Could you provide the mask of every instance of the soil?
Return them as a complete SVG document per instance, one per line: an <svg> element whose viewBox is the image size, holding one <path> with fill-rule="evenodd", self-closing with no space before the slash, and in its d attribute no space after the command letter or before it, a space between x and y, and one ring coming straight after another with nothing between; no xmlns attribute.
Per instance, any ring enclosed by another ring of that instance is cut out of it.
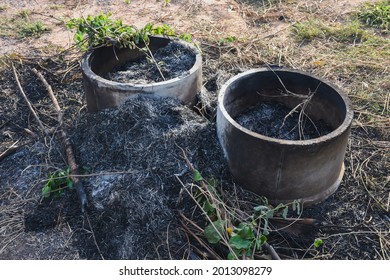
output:
<svg viewBox="0 0 390 280"><path fill-rule="evenodd" d="M29 21L40 20L51 29L38 38L21 38L17 36L0 36L0 224L0 260L43 259L207 259L226 258L226 249L207 243L201 230L208 224L185 190L193 186L193 177L183 154L207 178L213 178L226 202L250 213L261 200L235 183L226 164L215 133L215 114L218 92L224 82L237 73L268 63L287 66L313 72L330 80L345 90L354 103L355 115L345 160L345 174L339 189L325 201L303 211L301 218L309 218L315 221L308 226L293 222L285 231L273 229L267 241L283 259L390 259L389 173L390 145L388 99L376 94L389 89L389 73L382 63L378 68L375 61L365 62L361 58L332 61L331 54L318 49L330 44L333 51L335 42L321 41L310 44L296 41L291 32L292 25L307 18L320 18L329 24L346 21L349 14L366 0L344 1L292 1L175 0L163 7L162 2L135 0L128 4L118 0L96 1L56 1L58 5L46 0L28 1L5 0L6 9L0 9L0 17L5 23L2 27L11 29L22 11L29 11ZM86 110L79 60L81 54L68 49L72 44L72 35L64 27L62 18L95 15L102 11L110 12L127 23L143 26L147 22L171 24L177 31L191 34L202 50L204 89L200 94L195 112L171 99L153 99L143 96L131 99L120 108L89 114ZM65 128L70 136L77 161L85 171L81 178L88 197L89 207L85 213L81 213L76 191L67 189L60 198L42 198L42 189L51 173L67 168L63 146L59 139L57 117L46 89L32 72L32 68L38 69L50 83L64 113ZM11 64L15 66L22 86L44 126L49 129L49 136L43 134L17 87ZM376 111L366 108L379 99L383 100L385 105ZM356 49L358 54L359 42L343 45L343 50ZM236 42L222 44L219 40L231 36L239 38ZM312 247L314 239L322 239L323 245L317 248ZM208 244L214 254L204 248L204 244ZM270 258L264 251L261 258ZM263 8L265 2L274 4Z"/></svg>
<svg viewBox="0 0 390 280"><path fill-rule="evenodd" d="M153 55L154 60L155 58L156 63L151 59L150 55L136 61L132 61L125 63L122 67L117 67L112 71L107 74L105 78L116 82L140 84L145 84L153 82L157 82L180 77L185 76L195 63L196 56L193 51L186 46L173 41L171 42L165 47L158 49Z"/></svg>
<svg viewBox="0 0 390 280"><path fill-rule="evenodd" d="M287 140L306 140L316 138L327 134L332 131L331 127L322 120L316 120L310 119L306 114L301 114L303 116L300 120L300 112L297 110L292 113L292 109L287 107L281 103L269 102L264 102L249 108L242 113L238 115L235 119L240 125L252 131L269 137Z"/></svg>

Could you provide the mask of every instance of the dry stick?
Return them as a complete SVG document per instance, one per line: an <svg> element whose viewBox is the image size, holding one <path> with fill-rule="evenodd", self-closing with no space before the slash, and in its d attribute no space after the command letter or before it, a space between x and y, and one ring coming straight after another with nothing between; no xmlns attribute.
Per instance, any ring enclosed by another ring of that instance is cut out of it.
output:
<svg viewBox="0 0 390 280"><path fill-rule="evenodd" d="M79 175L78 166L76 162L71 144L64 127L63 120L63 113L53 92L51 87L41 73L34 68L32 70L43 83L46 88L53 103L57 114L57 119L60 127L61 137L64 145L67 158L68 164L70 168L70 176L76 188L81 206L83 214L88 205L87 197L83 186L81 181L78 176Z"/></svg>
<svg viewBox="0 0 390 280"><path fill-rule="evenodd" d="M279 256L273 248L273 247L268 244L269 243L264 243L263 246L270 254L274 260L280 260L280 258ZM184 150L180 147L178 146L182 151L183 152L183 156L189 168L194 172L195 169L191 163L186 155ZM199 204L191 195L180 179L176 176L176 177L190 196L194 199L195 203L197 204L200 209L202 209ZM228 242L226 242L223 237L220 233L214 226L212 222L208 216L206 215L210 222L213 226L216 231L221 238L221 239L225 241L226 244L228 244ZM227 246L234 256L238 259L234 251L232 250L231 250L230 246ZM243 258L245 255L246 254L243 254Z"/></svg>
<svg viewBox="0 0 390 280"><path fill-rule="evenodd" d="M173 260L170 250L169 239L169 227L171 223L171 220L168 224L167 229L166 244L167 242L167 249L170 260Z"/></svg>
<svg viewBox="0 0 390 280"><path fill-rule="evenodd" d="M281 259L272 246L270 245L266 242L263 245L263 246L268 252L272 257L275 260L281 260Z"/></svg>
<svg viewBox="0 0 390 280"><path fill-rule="evenodd" d="M215 259L220 260L221 260L221 257L211 248L206 244L204 243L202 239L201 239L191 230L188 227L184 222L182 219L181 222L182 225L190 235L194 237L202 246L202 247L210 253ZM195 227L199 232L200 232L204 231L195 223L184 215L185 214L180 213L180 216L185 220ZM201 254L204 255L204 253Z"/></svg>
<svg viewBox="0 0 390 280"><path fill-rule="evenodd" d="M2 153L0 155L0 161L1 161L9 155L15 152L20 146L15 145L21 140L21 138L15 142L6 150Z"/></svg>
<svg viewBox="0 0 390 280"><path fill-rule="evenodd" d="M45 128L40 120L31 103L27 97L20 83L15 67L13 63L12 62L12 67L15 79L17 83L19 89L30 110L38 123L42 131L45 135L48 135L47 129L45 129Z"/></svg>
<svg viewBox="0 0 390 280"><path fill-rule="evenodd" d="M97 247L98 253L99 253L101 258L103 259L101 260L104 260L104 256L103 256L99 246L98 245L95 234L94 233L89 217L87 213L84 213L87 215L85 215L89 225L91 231L92 237L96 247Z"/></svg>
<svg viewBox="0 0 390 280"><path fill-rule="evenodd" d="M165 82L166 80L166 79L161 70L161 69L158 64L156 60L155 59L153 54L148 46L147 42L145 41L144 40L145 46L146 50L147 48L148 53L147 53L143 50L137 46L136 47L138 50L142 52L147 56L149 55L150 59L152 60L156 67L159 72L160 75Z"/></svg>
<svg viewBox="0 0 390 280"><path fill-rule="evenodd" d="M175 176L176 178L182 186L183 188L187 193L193 200L197 206L201 209L207 220L208 220L215 231L221 239L224 245L226 246L236 259L238 259L237 255L235 253L232 249L225 237L216 227L213 223L213 222L210 218L205 212L202 207L199 203L193 196L189 190L188 190L184 184L179 178L178 176Z"/></svg>

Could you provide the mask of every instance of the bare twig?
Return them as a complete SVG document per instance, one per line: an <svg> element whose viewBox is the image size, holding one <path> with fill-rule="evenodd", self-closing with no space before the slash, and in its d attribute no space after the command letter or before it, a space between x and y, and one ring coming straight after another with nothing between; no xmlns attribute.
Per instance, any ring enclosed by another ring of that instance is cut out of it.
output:
<svg viewBox="0 0 390 280"><path fill-rule="evenodd" d="M22 230L20 230L12 239L8 240L8 241L0 250L0 256L7 247L8 246L16 239L25 232Z"/></svg>
<svg viewBox="0 0 390 280"><path fill-rule="evenodd" d="M301 98L305 96L305 99L300 103L292 109L290 111L284 118L283 122L280 128L280 129L284 126L287 119L289 117L294 113L300 108L297 127L298 127L299 138L300 140L304 139L304 118L306 117L312 124L316 130L319 135L321 135L320 134L315 124L311 119L305 112L307 107L310 103L312 99L312 98L316 93L318 89L321 84L321 81L317 86L316 88L312 93L310 89L308 95L297 94L287 90L287 89L282 81L278 75L272 70L277 77L284 88L286 92L294 96L294 97L298 97Z"/></svg>
<svg viewBox="0 0 390 280"><path fill-rule="evenodd" d="M168 223L166 235L166 239L167 249L170 260L172 260L173 259L171 254L169 242L169 229L171 222L171 221Z"/></svg>
<svg viewBox="0 0 390 280"><path fill-rule="evenodd" d="M156 67L159 72L160 75L165 82L166 79L162 72L160 67L155 59L153 54L148 46L147 42L144 41L145 45L146 51L139 47L135 45L135 46L138 50L142 52L152 60Z"/></svg>
<svg viewBox="0 0 390 280"><path fill-rule="evenodd" d="M15 79L19 89L21 93L31 112L38 123L42 131L45 135L48 135L48 131L47 130L43 125L37 114L34 109L31 103L25 93L23 89L19 80L17 72L13 63L12 62L12 67Z"/></svg>
<svg viewBox="0 0 390 280"><path fill-rule="evenodd" d="M71 144L64 127L63 120L63 113L55 96L51 87L41 73L34 68L32 70L42 82L46 88L52 101L54 105L55 110L57 114L57 118L60 128L61 136L65 149L68 164L70 168L70 176L76 188L81 206L83 214L88 205L87 197L83 186L81 181L77 175L79 175L78 166L76 162Z"/></svg>
<svg viewBox="0 0 390 280"><path fill-rule="evenodd" d="M104 260L104 256L102 254L99 246L97 242L96 237L93 230L89 217L87 213L85 213L85 216L89 225L90 231L91 229L91 234L94 241L96 247L99 253L102 260Z"/></svg>
<svg viewBox="0 0 390 280"><path fill-rule="evenodd" d="M21 140L21 138L19 139L15 142L6 150L0 154L0 161L1 161L9 155L15 152L20 146L15 145Z"/></svg>
<svg viewBox="0 0 390 280"><path fill-rule="evenodd" d="M183 188L193 200L197 206L201 209L206 218L215 231L221 239L221 240L225 246L226 246L236 259L238 259L238 258L234 251L231 247L226 239L226 238L216 227L213 222L196 199L192 194L186 187L183 182L182 182L178 176L176 176L176 178L182 186Z"/></svg>
<svg viewBox="0 0 390 280"><path fill-rule="evenodd" d="M277 253L273 247L266 242L263 245L263 246L272 257L275 260L281 260L280 256Z"/></svg>
<svg viewBox="0 0 390 280"><path fill-rule="evenodd" d="M184 222L185 221L181 220L182 225L188 234L189 234L196 239L199 244L210 254L216 259L221 261L221 257L215 252L200 238L191 230L188 227ZM184 215L185 214L180 213L180 216L185 220L195 227L199 232L203 232L203 229L202 229L196 224ZM202 255L204 255L203 252Z"/></svg>

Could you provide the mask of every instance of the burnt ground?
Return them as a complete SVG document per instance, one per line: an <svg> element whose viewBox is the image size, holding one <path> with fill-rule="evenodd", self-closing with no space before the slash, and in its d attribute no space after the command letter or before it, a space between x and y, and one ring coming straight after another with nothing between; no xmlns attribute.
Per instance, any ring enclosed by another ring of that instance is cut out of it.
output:
<svg viewBox="0 0 390 280"><path fill-rule="evenodd" d="M224 44L202 36L204 85L206 90L201 93L199 109L194 111L170 99L151 99L142 97L130 100L122 107L93 114L87 112L77 58L72 53L52 50L50 55L32 49L22 54L10 54L3 58L0 76L0 226L0 259L205 259L226 258L226 249L216 245L208 245L213 251L206 250L206 242L201 230L207 223L191 198L186 194L184 186L189 188L193 182L192 174L183 155L199 170L204 177L217 179L219 191L226 196L226 201L249 212L259 201L235 183L228 170L215 135L215 109L218 90L227 78L245 70L269 63L293 67L296 62L293 56L280 57L286 53L262 53L264 45L248 53L248 42ZM389 259L390 242L389 235L390 216L389 211L389 117L387 104L375 111L367 104L376 100L357 95L355 90L372 77L389 77L384 66L360 68L361 74L351 77L337 67L339 74L330 75L307 66L299 67L325 77L338 85L342 84L354 103L355 118L345 160L346 170L342 183L336 193L320 204L304 210L301 217L316 220L309 225L292 225L283 230L272 231L267 242L273 246L282 259ZM38 69L46 78L52 87L64 112L64 120L79 164L83 170L82 179L90 204L86 213L82 215L75 190L66 190L61 197L42 198L42 189L51 173L68 167L60 140L55 111L45 88L32 72L32 68ZM12 70L12 63L15 67L22 86L44 125L49 131L49 135L44 135L22 97ZM280 17L259 17L262 21L255 21L249 1L237 1L250 22L277 24ZM316 249L313 242L319 238L324 244ZM387 83L377 82L383 90L389 89ZM268 48L283 48L272 42ZM187 6L189 12L197 12L193 6ZM259 258L270 258L265 251Z"/></svg>

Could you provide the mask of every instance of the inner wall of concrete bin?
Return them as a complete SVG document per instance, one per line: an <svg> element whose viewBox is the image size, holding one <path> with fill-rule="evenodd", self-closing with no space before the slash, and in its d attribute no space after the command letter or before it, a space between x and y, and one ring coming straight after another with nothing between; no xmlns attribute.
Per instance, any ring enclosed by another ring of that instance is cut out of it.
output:
<svg viewBox="0 0 390 280"><path fill-rule="evenodd" d="M334 130L341 125L346 116L347 109L345 103L335 89L315 78L297 73L279 70L273 71L258 72L253 75L248 75L241 79L236 79L227 89L223 103L228 113L233 119L238 115L242 113L250 107L262 102L279 102L291 109L303 102L306 98L295 97L292 93L309 96L311 93L315 92L310 102L305 111L312 120L324 120ZM286 89L290 92L286 94Z"/></svg>

